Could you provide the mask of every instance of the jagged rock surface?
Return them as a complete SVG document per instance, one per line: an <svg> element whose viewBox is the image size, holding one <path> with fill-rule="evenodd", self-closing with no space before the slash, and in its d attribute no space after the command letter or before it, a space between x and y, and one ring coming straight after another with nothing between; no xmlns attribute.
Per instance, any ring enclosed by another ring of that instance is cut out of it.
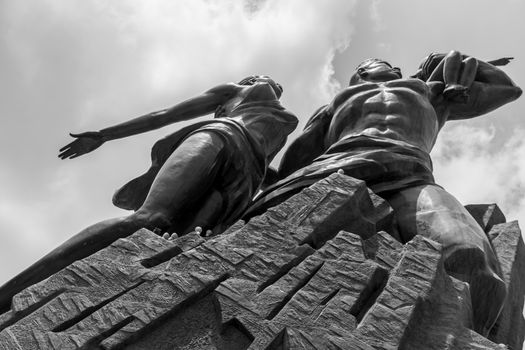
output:
<svg viewBox="0 0 525 350"><path fill-rule="evenodd" d="M525 292L525 283L524 279L525 265L525 254L524 245L519 227L516 221L494 225L489 232L494 249L500 262L503 278L507 286L507 297L504 308L496 325L491 333L490 338L496 341L508 344L511 350L517 350L522 349L522 345L525 337L525 321L523 315L523 308Z"/></svg>
<svg viewBox="0 0 525 350"><path fill-rule="evenodd" d="M502 272L510 292L503 314L489 340L470 330L472 322L468 284L449 277L444 271L440 244L418 236L404 246L391 236L396 234L391 210L383 200L369 192L363 182L335 173L247 223L240 222L221 235L205 239L193 233L174 240L166 240L146 230L141 230L101 251L71 265L47 279L22 291L13 298L11 310L0 316L0 349L251 349L505 349L504 343L517 350L523 341L523 286L518 277L524 270L523 243L517 223L501 223L497 216L477 208L480 224L488 230L502 266Z"/></svg>

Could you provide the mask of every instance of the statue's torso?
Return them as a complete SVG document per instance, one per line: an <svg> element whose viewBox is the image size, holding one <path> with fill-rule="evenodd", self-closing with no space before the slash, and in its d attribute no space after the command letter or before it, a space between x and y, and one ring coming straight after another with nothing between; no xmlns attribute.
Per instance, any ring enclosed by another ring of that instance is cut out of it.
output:
<svg viewBox="0 0 525 350"><path fill-rule="evenodd" d="M329 107L333 114L327 137L327 144L333 144L340 140L348 137L364 135L404 141L429 153L434 143L439 130L438 123L438 117L429 99L429 90L427 85L419 79L400 79L379 83L365 83L348 87L336 96Z"/></svg>
<svg viewBox="0 0 525 350"><path fill-rule="evenodd" d="M283 147L288 135L296 128L298 121L297 117L288 111L280 104L279 100L270 84L266 83L257 83L251 86L247 86L224 106L225 110L224 115L235 120L240 124L244 126L247 131L263 148L266 154L273 157L278 150Z"/></svg>

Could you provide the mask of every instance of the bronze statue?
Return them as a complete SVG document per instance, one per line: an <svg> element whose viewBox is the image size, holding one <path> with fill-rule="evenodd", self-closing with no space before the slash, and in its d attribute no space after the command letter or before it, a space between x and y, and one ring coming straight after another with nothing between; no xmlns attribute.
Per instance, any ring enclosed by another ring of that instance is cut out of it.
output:
<svg viewBox="0 0 525 350"><path fill-rule="evenodd" d="M252 76L242 80L238 84L230 83L217 86L198 96L178 104L171 108L145 115L99 131L70 135L77 139L61 149L59 157L63 159L74 158L93 151L108 141L141 133L175 123L215 112L215 119L194 124L180 130L157 142L152 149L152 166L145 174L133 180L118 191L113 198L114 203L123 208L137 210L129 216L102 221L85 229L48 254L0 288L0 309L4 308L13 295L26 287L47 277L74 262L100 250L120 238L126 237L143 227L164 232L184 234L197 226L219 232L238 219L262 184L269 164L278 151L283 147L289 134L297 127L298 119L280 105L279 99L283 88L268 76Z"/></svg>
<svg viewBox="0 0 525 350"><path fill-rule="evenodd" d="M431 160L429 154L444 123L450 120L466 119L482 115L518 98L522 92L496 64L504 64L510 59L503 59L486 63L453 51L446 55L430 55L424 63L415 78L403 79L400 70L381 60L369 59L360 64L351 79L349 86L336 95L330 104L322 107L310 118L302 134L287 149L278 171L281 180L267 188L256 200L246 214L247 218L259 213L333 172L343 170L347 175L364 180L371 189L390 203L396 213L401 242L406 242L419 233L443 244L446 270L453 276L470 283L475 322L475 330L484 335L491 329L503 305L506 293L505 284L498 275L499 266L490 244L484 232L461 204L450 194L434 182Z"/></svg>

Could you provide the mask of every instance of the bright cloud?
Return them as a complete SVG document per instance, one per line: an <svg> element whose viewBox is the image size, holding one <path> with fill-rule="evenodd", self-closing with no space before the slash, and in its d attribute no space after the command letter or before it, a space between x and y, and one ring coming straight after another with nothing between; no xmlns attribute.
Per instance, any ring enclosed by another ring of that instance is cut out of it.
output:
<svg viewBox="0 0 525 350"><path fill-rule="evenodd" d="M525 223L525 129L516 129L511 136L496 148L496 133L495 128L483 128L467 126L462 123L445 128L440 137L433 153L435 179L465 204L474 203L497 203L505 214L508 220L517 219Z"/></svg>
<svg viewBox="0 0 525 350"><path fill-rule="evenodd" d="M127 140L114 141L91 154L72 161L59 161L56 157L58 148L69 142L66 133L100 129L138 115L167 107L223 82L236 81L250 74L269 74L284 86L283 104L304 120L318 106L327 102L339 87L333 76L332 60L337 51L347 47L353 30L352 21L355 1L341 0L322 1L278 0L257 1L211 0L174 1L158 0L98 1L43 0L0 2L0 93L10 97L0 104L0 115L13 117L2 119L0 158L8 170L2 175L3 183L9 183L11 188L0 196L0 230L3 242L0 256L8 256L4 249L17 250L26 247L25 266L82 228L99 220L126 213L112 207L110 200L114 190L147 168L150 148L154 141L180 126ZM0 264L0 283L21 269Z"/></svg>

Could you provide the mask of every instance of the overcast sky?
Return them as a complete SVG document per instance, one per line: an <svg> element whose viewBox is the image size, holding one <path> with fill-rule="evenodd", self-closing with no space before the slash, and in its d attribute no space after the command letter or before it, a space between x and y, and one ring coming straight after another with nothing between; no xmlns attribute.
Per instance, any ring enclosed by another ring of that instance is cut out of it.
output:
<svg viewBox="0 0 525 350"><path fill-rule="evenodd" d="M514 55L516 60L504 69L518 85L525 86L525 49L523 45L525 0L472 1L353 1L347 0L315 1L293 0L241 1L215 0L161 1L44 0L32 1L0 0L0 239L0 285L73 234L98 221L128 213L112 206L111 197L115 189L148 168L151 145L159 138L181 126L172 125L158 131L108 143L92 153L76 159L63 161L57 158L58 149L71 141L67 133L97 130L142 114L168 107L220 83L239 80L248 74L268 74L284 86L282 103L300 117L299 131L315 108L328 102L337 91L346 85L354 66L367 57L379 57L401 67L406 76L413 73L424 56L431 52L444 52L455 49L485 60ZM525 108L525 97L490 114L471 121L453 122L445 127L432 154L437 181L464 203L498 203L508 218L525 220L525 125L522 119Z"/></svg>

